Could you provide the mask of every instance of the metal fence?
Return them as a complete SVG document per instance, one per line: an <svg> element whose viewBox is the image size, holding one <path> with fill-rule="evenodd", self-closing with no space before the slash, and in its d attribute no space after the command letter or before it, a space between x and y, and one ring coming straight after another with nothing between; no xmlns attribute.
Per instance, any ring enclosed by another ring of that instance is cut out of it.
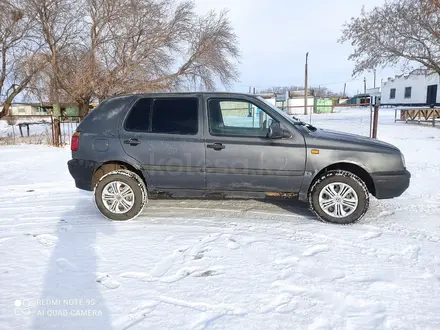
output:
<svg viewBox="0 0 440 330"><path fill-rule="evenodd" d="M34 116L24 115L17 115L15 116L9 116L4 118L6 122L12 129L11 137L7 136L3 138L3 140L12 139L15 144L15 142L34 143L47 143L56 146L70 145L72 135L74 134L81 120L79 116L70 116L56 117L52 115L38 115ZM18 126L18 130L14 128Z"/></svg>
<svg viewBox="0 0 440 330"><path fill-rule="evenodd" d="M80 117L61 117L59 120L59 145L61 146L66 145L70 145L72 136L75 132L80 122ZM57 128L52 125L52 130L57 132ZM56 145L57 140L55 137L54 141L54 145ZM55 123L57 122L56 120Z"/></svg>

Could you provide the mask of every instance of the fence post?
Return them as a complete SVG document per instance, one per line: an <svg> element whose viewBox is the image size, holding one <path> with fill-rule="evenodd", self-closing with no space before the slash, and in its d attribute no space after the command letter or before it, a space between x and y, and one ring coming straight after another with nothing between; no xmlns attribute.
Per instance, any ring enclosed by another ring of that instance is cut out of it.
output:
<svg viewBox="0 0 440 330"><path fill-rule="evenodd" d="M60 122L58 118L55 118L53 121L53 132L54 142L54 146L59 147L60 145Z"/></svg>
<svg viewBox="0 0 440 330"><path fill-rule="evenodd" d="M52 141L52 145L55 145L54 130L54 119L52 115L51 116L51 125Z"/></svg>
<svg viewBox="0 0 440 330"><path fill-rule="evenodd" d="M374 113L373 126L373 130L372 137L375 139L377 139L377 133L378 123L379 105L375 105L374 108Z"/></svg>

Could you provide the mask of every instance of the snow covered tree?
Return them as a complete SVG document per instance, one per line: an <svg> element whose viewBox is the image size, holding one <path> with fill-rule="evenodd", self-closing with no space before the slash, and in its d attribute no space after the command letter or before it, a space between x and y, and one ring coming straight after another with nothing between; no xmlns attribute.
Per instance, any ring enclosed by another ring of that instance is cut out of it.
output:
<svg viewBox="0 0 440 330"><path fill-rule="evenodd" d="M363 9L359 17L353 18L343 26L341 43L348 42L354 47L354 51L348 58L356 63L353 75L357 75L365 71L369 71L379 67L402 64L405 69L417 63L431 71L440 73L440 1L436 0L390 0L380 7L376 7L370 11Z"/></svg>

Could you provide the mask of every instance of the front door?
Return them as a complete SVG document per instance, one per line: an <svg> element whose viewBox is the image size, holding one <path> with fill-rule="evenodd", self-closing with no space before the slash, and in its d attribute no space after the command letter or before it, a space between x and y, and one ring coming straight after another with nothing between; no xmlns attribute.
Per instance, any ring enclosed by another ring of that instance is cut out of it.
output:
<svg viewBox="0 0 440 330"><path fill-rule="evenodd" d="M437 102L437 91L438 85L431 85L427 87L427 104L428 106L435 105Z"/></svg>
<svg viewBox="0 0 440 330"><path fill-rule="evenodd" d="M268 126L279 123L265 111L257 107L254 103L245 100L213 97L206 100L208 124L205 128L206 167L206 182L208 191L242 191L265 192L299 192L305 165L305 148L303 136L297 132L290 138L274 140L267 139Z"/></svg>
<svg viewBox="0 0 440 330"><path fill-rule="evenodd" d="M204 172L205 152L201 121L200 101L198 97L161 97L157 98L140 98L130 111L120 133L120 139L126 153L135 159L142 165L144 173L150 180L153 187L164 191L175 188L184 189L205 189L205 176Z"/></svg>

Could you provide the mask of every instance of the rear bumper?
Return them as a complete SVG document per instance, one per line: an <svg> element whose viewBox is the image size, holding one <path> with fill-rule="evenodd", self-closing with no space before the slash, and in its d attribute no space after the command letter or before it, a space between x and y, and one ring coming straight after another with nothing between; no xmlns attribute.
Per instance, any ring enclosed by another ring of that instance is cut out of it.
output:
<svg viewBox="0 0 440 330"><path fill-rule="evenodd" d="M411 175L409 171L405 170L403 171L396 172L374 173L371 175L374 183L376 192L375 197L378 199L388 199L395 198L400 196L409 188Z"/></svg>
<svg viewBox="0 0 440 330"><path fill-rule="evenodd" d="M72 159L68 161L68 168L71 175L75 181L75 184L78 189L89 191L93 191L92 182L93 175L95 171L99 164L93 161L82 160L76 159Z"/></svg>

